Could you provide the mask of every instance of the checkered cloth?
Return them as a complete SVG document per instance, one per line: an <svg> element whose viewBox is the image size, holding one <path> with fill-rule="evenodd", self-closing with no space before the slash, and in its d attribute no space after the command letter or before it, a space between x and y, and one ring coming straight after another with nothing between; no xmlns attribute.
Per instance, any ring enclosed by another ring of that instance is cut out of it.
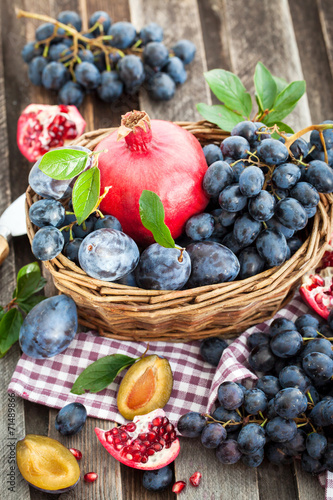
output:
<svg viewBox="0 0 333 500"><path fill-rule="evenodd" d="M61 354L45 360L36 360L23 354L17 365L8 389L23 398L54 408L61 408L66 404L76 401L85 405L89 416L124 423L124 419L118 412L116 402L117 392L123 373L118 376L108 388L97 394L86 394L79 397L69 392L78 375L90 364L103 356L115 353L138 357L146 351L146 344L142 342L126 342L100 337L89 332L77 334L70 346ZM164 409L172 422L176 423L183 414L190 411L209 413L213 410L217 396L218 386L224 381L245 381L248 386L253 385L257 379L256 375L250 371L247 359L249 352L246 339L255 331L267 331L269 322L265 322L249 329L228 346L222 356L217 369L203 361L199 353L199 342L179 343L151 342L149 346L149 354L157 354L165 357L169 360L174 377L174 382L171 398ZM293 321L300 315L310 311L298 294L276 317L285 317ZM320 484L326 488L326 500L333 500L333 473L320 475Z"/></svg>

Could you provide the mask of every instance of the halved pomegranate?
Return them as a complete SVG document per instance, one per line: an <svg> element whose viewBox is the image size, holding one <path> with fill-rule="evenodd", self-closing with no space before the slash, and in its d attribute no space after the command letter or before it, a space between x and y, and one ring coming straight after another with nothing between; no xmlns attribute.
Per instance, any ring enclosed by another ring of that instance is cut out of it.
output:
<svg viewBox="0 0 333 500"><path fill-rule="evenodd" d="M180 450L180 446L174 426L169 421L162 409L158 409L144 415L134 417L133 422L113 428L107 431L95 427L95 432L99 440L106 450L116 459L122 463L133 468L144 470L154 470L159 469L173 462L178 455Z"/></svg>
<svg viewBox="0 0 333 500"><path fill-rule="evenodd" d="M21 152L30 162L34 162L44 154L53 148L62 146L71 141L83 133L86 123L76 107L71 105L50 105L32 104L27 106L20 116L17 127L17 143Z"/></svg>
<svg viewBox="0 0 333 500"><path fill-rule="evenodd" d="M332 239L329 246L317 268L308 272L303 276L300 291L302 297L307 304L314 309L315 312L327 320L330 312L333 308L333 248L332 243Z"/></svg>

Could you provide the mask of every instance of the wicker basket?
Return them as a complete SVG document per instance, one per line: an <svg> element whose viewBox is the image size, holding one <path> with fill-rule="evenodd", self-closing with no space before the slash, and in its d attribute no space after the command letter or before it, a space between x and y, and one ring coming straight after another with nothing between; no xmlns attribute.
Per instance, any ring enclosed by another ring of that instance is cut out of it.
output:
<svg viewBox="0 0 333 500"><path fill-rule="evenodd" d="M80 268L61 254L54 260L43 262L52 275L55 285L59 291L72 297L77 304L81 325L98 330L101 335L124 340L148 341L153 340L176 341L187 341L219 335L225 337L232 337L249 327L270 318L286 303L290 300L302 276L317 265L321 258L332 233L333 213L333 195L320 195L320 201L317 212L313 220L312 229L301 248L284 264L244 280L200 287L181 291L164 291L146 290L91 278ZM213 142L219 143L229 134L204 121L195 123L177 122L181 126L196 136L202 145ZM92 149L114 129L102 129L84 134L72 143ZM29 219L28 214L29 207L39 198L29 185L26 193L27 199L27 231L31 243L36 230Z"/></svg>

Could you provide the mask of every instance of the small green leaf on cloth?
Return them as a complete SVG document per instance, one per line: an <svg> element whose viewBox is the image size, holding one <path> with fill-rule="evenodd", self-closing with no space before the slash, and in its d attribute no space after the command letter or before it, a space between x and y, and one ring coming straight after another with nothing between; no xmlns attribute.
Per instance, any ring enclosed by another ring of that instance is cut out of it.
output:
<svg viewBox="0 0 333 500"><path fill-rule="evenodd" d="M152 191L147 190L143 190L139 202L139 211L142 224L147 229L152 232L153 235L156 242L162 246L168 248L175 248L175 243L169 229L164 222L165 216L164 208L161 200L157 194Z"/></svg>

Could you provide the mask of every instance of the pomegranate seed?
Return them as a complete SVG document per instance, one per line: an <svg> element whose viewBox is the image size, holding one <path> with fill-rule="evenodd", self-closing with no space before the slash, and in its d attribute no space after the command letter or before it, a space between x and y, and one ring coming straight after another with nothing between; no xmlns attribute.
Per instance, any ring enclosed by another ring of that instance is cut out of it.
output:
<svg viewBox="0 0 333 500"><path fill-rule="evenodd" d="M161 451L163 447L160 443L154 443L152 446L152 448L156 451Z"/></svg>
<svg viewBox="0 0 333 500"><path fill-rule="evenodd" d="M77 460L81 460L82 458L82 452L74 448L71 448L69 449L70 451L74 456Z"/></svg>
<svg viewBox="0 0 333 500"><path fill-rule="evenodd" d="M122 449L122 445L121 444L117 444L115 447L115 449L120 450Z"/></svg>
<svg viewBox="0 0 333 500"><path fill-rule="evenodd" d="M172 492L176 493L177 494L179 493L185 488L186 484L184 481L179 481L175 483L172 488Z"/></svg>
<svg viewBox="0 0 333 500"><path fill-rule="evenodd" d="M106 434L106 438L107 442L111 443L111 444L113 443L113 439L112 435L108 434L107 436Z"/></svg>
<svg viewBox="0 0 333 500"><path fill-rule="evenodd" d="M147 434L146 433L142 433L138 435L138 439L142 440L140 441L145 441L147 437Z"/></svg>
<svg viewBox="0 0 333 500"><path fill-rule="evenodd" d="M158 426L153 426L152 428L152 432L156 432L154 433L158 434L160 427Z"/></svg>
<svg viewBox="0 0 333 500"><path fill-rule="evenodd" d="M170 434L167 433L163 434L162 438L167 441L168 439L169 441L169 435Z"/></svg>
<svg viewBox="0 0 333 500"><path fill-rule="evenodd" d="M148 448L144 445L141 445L139 449L140 449L141 453L145 453L147 449Z"/></svg>
<svg viewBox="0 0 333 500"><path fill-rule="evenodd" d="M132 455L128 453L127 455L126 453L126 458L129 460L133 460L133 456Z"/></svg>
<svg viewBox="0 0 333 500"><path fill-rule="evenodd" d="M202 476L202 474L201 473L197 471L189 478L190 483L195 487L198 487L200 483Z"/></svg>
<svg viewBox="0 0 333 500"><path fill-rule="evenodd" d="M126 430L126 426L122 425L119 427L120 432L121 431L122 431Z"/></svg>
<svg viewBox="0 0 333 500"><path fill-rule="evenodd" d="M174 431L169 434L169 438L172 442L173 441L176 439L176 434Z"/></svg>
<svg viewBox="0 0 333 500"><path fill-rule="evenodd" d="M116 445L120 443L121 441L122 440L118 437L115 437L114 440L114 442Z"/></svg>
<svg viewBox="0 0 333 500"><path fill-rule="evenodd" d="M147 439L151 442L152 442L156 441L157 438L156 433L151 431L152 432L148 432L147 435Z"/></svg>
<svg viewBox="0 0 333 500"><path fill-rule="evenodd" d="M165 440L162 438L160 438L158 442L159 442L159 445L160 443L163 447L166 443Z"/></svg>
<svg viewBox="0 0 333 500"><path fill-rule="evenodd" d="M145 455L143 455L141 459L141 463L147 463L148 459L149 458Z"/></svg>
<svg viewBox="0 0 333 500"><path fill-rule="evenodd" d="M63 104L59 105L59 108L60 112L65 113L69 112L68 111L68 107L65 105L61 105Z"/></svg>
<svg viewBox="0 0 333 500"><path fill-rule="evenodd" d="M84 475L84 481L90 483L96 481L98 477L98 474L94 472L89 472Z"/></svg>
<svg viewBox="0 0 333 500"><path fill-rule="evenodd" d="M165 430L162 426L159 430L158 434L161 436L164 434Z"/></svg>
<svg viewBox="0 0 333 500"><path fill-rule="evenodd" d="M150 447L147 451L147 455L150 456L154 455L155 454L155 450L151 448Z"/></svg>
<svg viewBox="0 0 333 500"><path fill-rule="evenodd" d="M162 417L157 417L153 419L152 422L154 426L158 426L162 425L162 421L163 421Z"/></svg>
<svg viewBox="0 0 333 500"><path fill-rule="evenodd" d="M119 432L117 427L113 427L115 428L112 428L110 432L114 435L117 435L118 433Z"/></svg>
<svg viewBox="0 0 333 500"><path fill-rule="evenodd" d="M169 419L167 417L163 417L162 421L162 425L164 426L168 424L169 423Z"/></svg>
<svg viewBox="0 0 333 500"><path fill-rule="evenodd" d="M130 423L126 425L126 430L130 432L132 432L136 430L136 424L134 423Z"/></svg>
<svg viewBox="0 0 333 500"><path fill-rule="evenodd" d="M148 446L152 443L150 441L146 440L144 442L143 440L143 444L146 446Z"/></svg>
<svg viewBox="0 0 333 500"><path fill-rule="evenodd" d="M120 437L122 441L126 441L128 437L128 434L126 432L122 432L120 436Z"/></svg>
<svg viewBox="0 0 333 500"><path fill-rule="evenodd" d="M174 430L174 425L170 423L166 426L166 429L165 427L166 432L170 432Z"/></svg>
<svg viewBox="0 0 333 500"><path fill-rule="evenodd" d="M165 446L166 449L169 449L170 448L172 443L171 442L167 442Z"/></svg>
<svg viewBox="0 0 333 500"><path fill-rule="evenodd" d="M133 454L133 461L137 462L141 462L141 453L137 452Z"/></svg>

